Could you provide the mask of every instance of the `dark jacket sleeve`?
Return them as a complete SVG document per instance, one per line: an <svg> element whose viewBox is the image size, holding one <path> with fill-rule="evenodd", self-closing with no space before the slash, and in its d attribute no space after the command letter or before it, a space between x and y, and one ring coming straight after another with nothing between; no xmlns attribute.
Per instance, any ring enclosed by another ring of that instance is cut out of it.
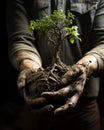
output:
<svg viewBox="0 0 104 130"><path fill-rule="evenodd" d="M39 54L34 44L35 43L35 39L34 35L31 35L31 33L29 29L28 30L29 25L29 21L31 18L27 8L26 1L22 0L8 0L7 3L7 27L8 43L8 52L10 59L11 63L14 64L15 62L13 57L17 51L26 51L30 53L33 53L31 54L35 56L34 57L38 59L38 62L41 62L41 59Z"/></svg>
<svg viewBox="0 0 104 130"><path fill-rule="evenodd" d="M104 0L100 0L99 5L98 3L98 7L96 11L95 16L93 27L92 36L91 35L92 39L92 43L94 46L95 47L86 54L91 54L95 56L97 58L99 66L99 70L102 71L104 71Z"/></svg>

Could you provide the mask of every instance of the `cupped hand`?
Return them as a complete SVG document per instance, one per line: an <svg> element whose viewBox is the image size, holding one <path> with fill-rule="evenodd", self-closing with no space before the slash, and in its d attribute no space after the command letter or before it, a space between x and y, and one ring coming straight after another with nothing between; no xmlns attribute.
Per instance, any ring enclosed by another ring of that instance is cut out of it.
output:
<svg viewBox="0 0 104 130"><path fill-rule="evenodd" d="M41 95L49 100L52 100L56 102L56 101L59 102L61 100L65 100L63 105L60 106L54 110L54 114L57 115L61 115L66 113L73 109L76 105L80 96L83 92L85 83L87 78L87 74L88 70L86 65L82 64L76 64L72 66L71 66L69 70L61 77L60 81L62 86L64 86L64 87L56 91L50 92L43 92Z"/></svg>
<svg viewBox="0 0 104 130"><path fill-rule="evenodd" d="M35 70L29 69L25 69L21 71L18 77L17 83L19 91L21 95L24 99L27 105L28 105L32 112L40 114L46 114L50 113L54 110L54 106L53 105L48 103L46 98L41 96L41 95L37 97L32 97L30 93L34 90L29 90L34 86L35 78L32 78L32 74L33 76L34 72L36 76L34 77L38 78L40 75L40 73L33 71ZM28 90L30 91L28 92L27 92L27 88ZM30 88L29 87L30 85Z"/></svg>

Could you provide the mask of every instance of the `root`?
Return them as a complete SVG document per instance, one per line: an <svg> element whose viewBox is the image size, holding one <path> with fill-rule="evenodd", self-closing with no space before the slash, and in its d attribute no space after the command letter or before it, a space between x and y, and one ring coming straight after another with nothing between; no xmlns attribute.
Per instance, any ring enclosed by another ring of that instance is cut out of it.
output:
<svg viewBox="0 0 104 130"><path fill-rule="evenodd" d="M55 91L62 87L61 83L60 85L60 80L61 76L65 74L69 69L69 66L67 66L63 63L62 62L59 62L52 64L46 68L42 70L43 69L39 69L37 73L35 73L31 74L31 75L27 81L27 94L28 94L33 97L37 97L42 93L40 92L47 91Z"/></svg>

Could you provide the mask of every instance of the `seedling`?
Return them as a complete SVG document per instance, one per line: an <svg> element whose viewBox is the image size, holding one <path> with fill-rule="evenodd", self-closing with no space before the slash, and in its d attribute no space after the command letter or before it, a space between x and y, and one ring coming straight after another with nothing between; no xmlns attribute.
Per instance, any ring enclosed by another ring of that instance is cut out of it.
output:
<svg viewBox="0 0 104 130"><path fill-rule="evenodd" d="M63 87L60 83L60 79L62 75L63 75L69 70L70 66L65 65L61 60L60 57L60 53L61 49L60 48L66 38L68 39L70 44L74 44L75 40L76 39L81 41L81 40L80 36L79 38L78 27L74 25L74 15L69 11L68 11L66 16L65 12L61 9L58 9L54 11L52 15L44 17L43 19L39 20L40 19L32 20L31 19L30 24L29 28L32 32L35 31L37 32L41 39L41 36L46 36L48 39L49 44L53 44L54 46L55 51L52 62L49 66L43 69L40 68L37 73L33 73L28 80L27 83L29 83L29 87L30 87L32 91L31 92L33 97L37 97L44 91L53 91L57 90L62 87Z"/></svg>

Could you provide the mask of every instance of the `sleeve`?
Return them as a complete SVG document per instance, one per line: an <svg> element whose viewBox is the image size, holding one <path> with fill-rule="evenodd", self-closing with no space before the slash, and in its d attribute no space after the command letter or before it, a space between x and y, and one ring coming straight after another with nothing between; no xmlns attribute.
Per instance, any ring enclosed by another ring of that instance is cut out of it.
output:
<svg viewBox="0 0 104 130"><path fill-rule="evenodd" d="M104 0L100 0L99 5L98 3L98 8L97 8L94 21L92 33L92 42L94 43L92 43L94 46L94 48L85 54L90 54L96 57L97 60L99 65L99 72L102 72L100 71L104 72Z"/></svg>
<svg viewBox="0 0 104 130"><path fill-rule="evenodd" d="M26 1L22 0L8 0L7 3L7 28L8 44L8 53L10 60L13 65L14 66L15 66L14 63L16 63L16 59L14 58L13 58L16 53L16 52L20 51L24 51L29 53L30 55L24 56L26 57L22 56L18 59L18 63L19 62L25 58L30 59L36 61L36 58L40 65L41 63L41 58L35 46L35 39L34 35L31 35L31 31L28 29L29 25L30 15L28 11L27 6ZM32 54L34 58L29 57Z"/></svg>

